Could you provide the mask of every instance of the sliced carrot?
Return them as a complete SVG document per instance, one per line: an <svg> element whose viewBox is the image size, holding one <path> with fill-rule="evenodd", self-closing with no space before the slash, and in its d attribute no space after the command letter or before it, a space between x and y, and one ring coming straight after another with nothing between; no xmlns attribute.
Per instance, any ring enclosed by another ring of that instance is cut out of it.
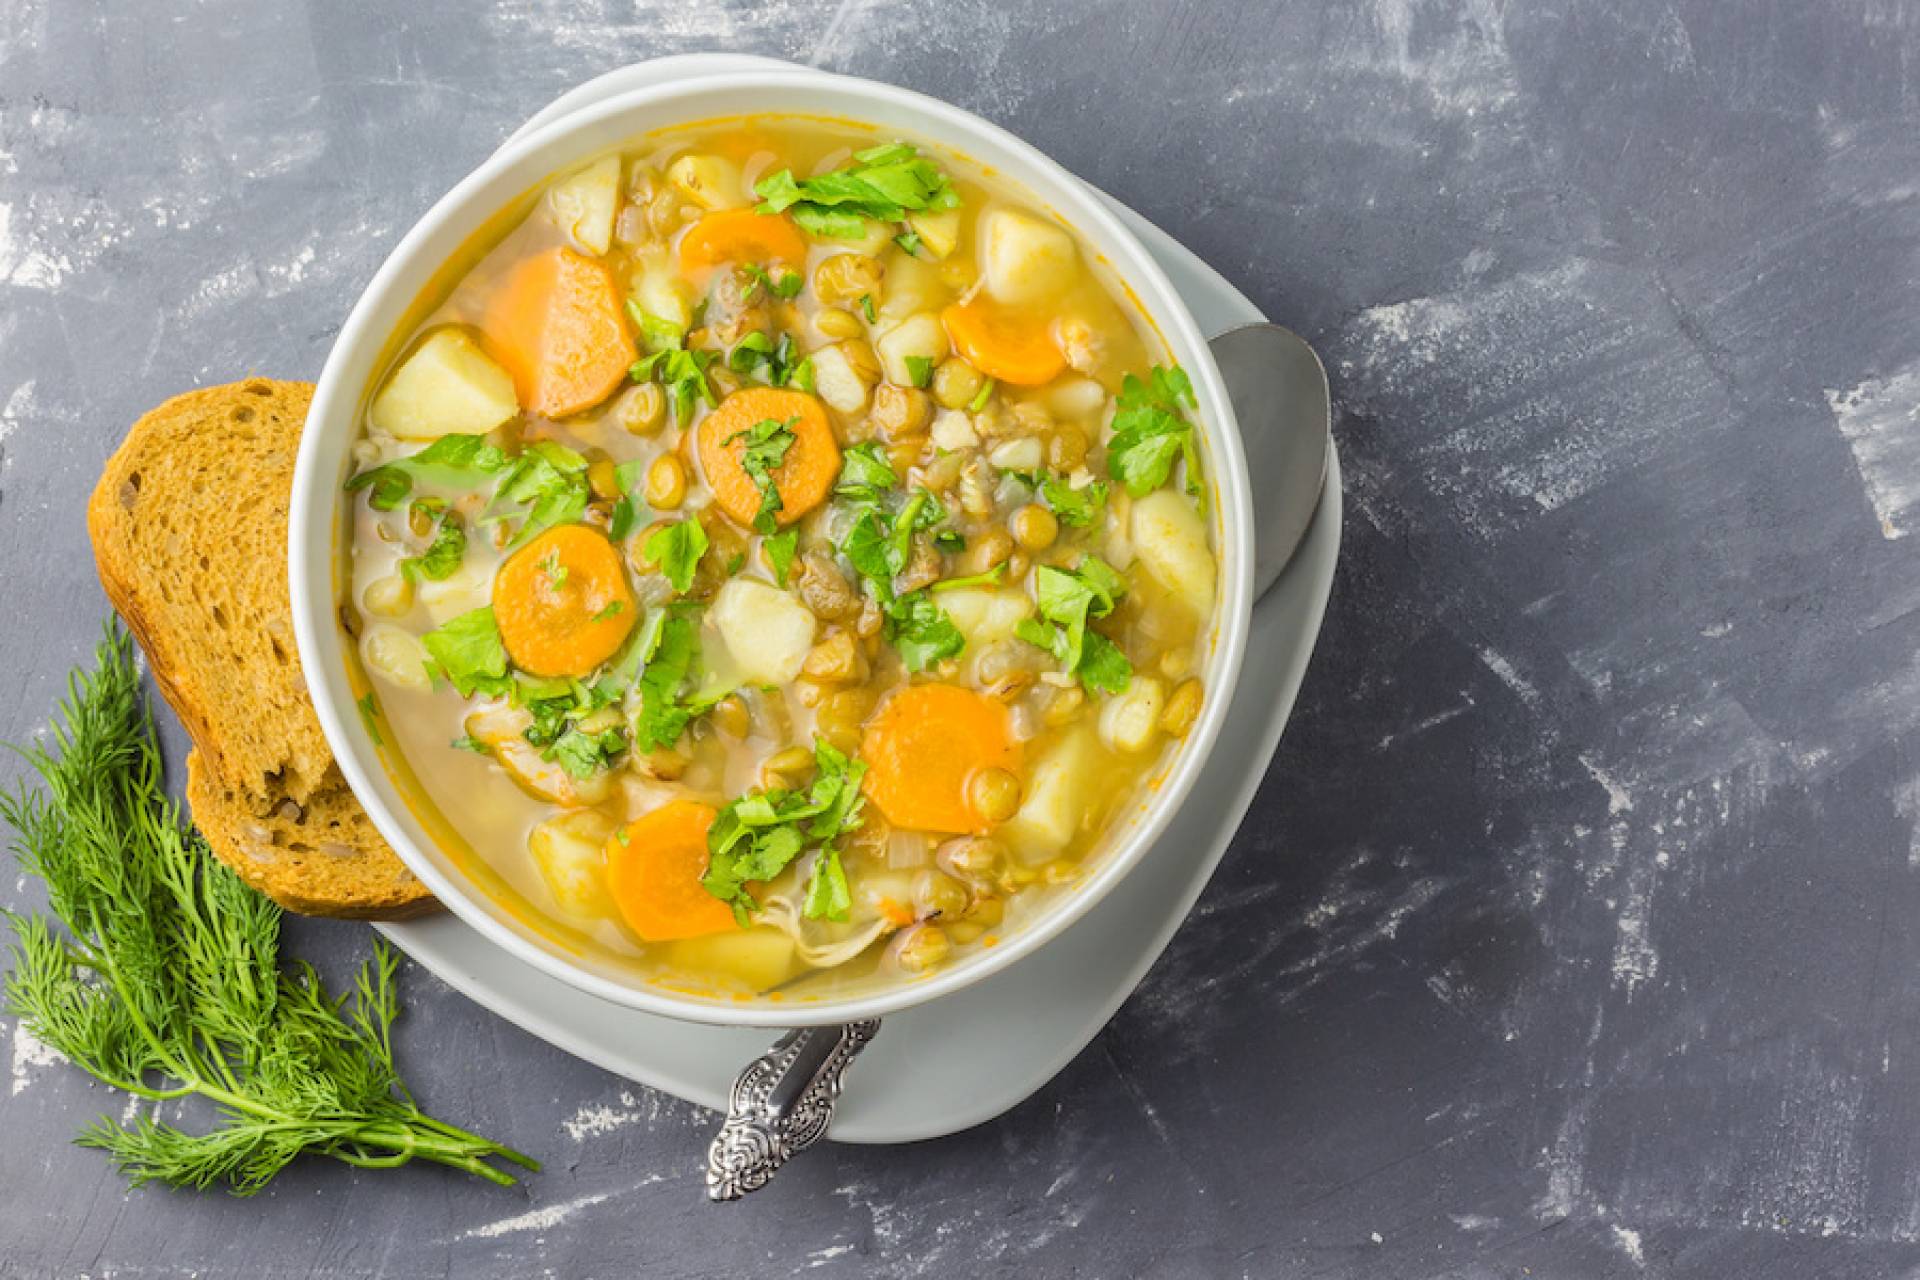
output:
<svg viewBox="0 0 1920 1280"><path fill-rule="evenodd" d="M1038 386L1054 379L1067 365L1052 337L1048 324L1038 316L1001 305L981 296L965 304L946 307L940 317L955 348L979 370L998 381L1019 386Z"/></svg>
<svg viewBox="0 0 1920 1280"><path fill-rule="evenodd" d="M865 789L892 825L913 830L984 833L993 825L981 817L969 801L969 782L978 771L994 767L1017 773L1021 760L1021 745L1012 737L1006 705L952 685L932 683L900 688L884 703L865 731L860 754L868 766Z"/></svg>
<svg viewBox="0 0 1920 1280"><path fill-rule="evenodd" d="M683 272L693 276L724 262L748 262L764 265L777 261L796 268L805 266L807 243L793 222L784 214L758 214L751 207L720 210L704 215L683 234L678 251Z"/></svg>
<svg viewBox="0 0 1920 1280"><path fill-rule="evenodd" d="M491 593L495 619L508 654L519 669L542 677L585 676L618 651L638 620L638 607L626 579L619 553L602 533L584 524L565 524L545 531L510 558L497 573Z"/></svg>
<svg viewBox="0 0 1920 1280"><path fill-rule="evenodd" d="M566 248L555 248L522 260L511 268L487 302L481 327L491 350L512 375L521 405L531 412L551 418L566 417L597 405L622 383L637 356L613 274L606 264Z"/></svg>
<svg viewBox="0 0 1920 1280"><path fill-rule="evenodd" d="M825 407L813 396L787 389L751 388L734 392L700 423L697 434L701 464L718 506L738 524L750 527L763 501L759 486L742 465L748 441L734 438L767 420L783 423L796 437L772 475L782 504L776 518L781 526L794 523L826 499L837 477L842 462Z"/></svg>
<svg viewBox="0 0 1920 1280"><path fill-rule="evenodd" d="M674 800L641 816L611 838L606 847L608 888L628 928L649 943L725 932L738 927L729 905L707 892L700 882L708 867L708 832L718 813L713 807L693 800Z"/></svg>

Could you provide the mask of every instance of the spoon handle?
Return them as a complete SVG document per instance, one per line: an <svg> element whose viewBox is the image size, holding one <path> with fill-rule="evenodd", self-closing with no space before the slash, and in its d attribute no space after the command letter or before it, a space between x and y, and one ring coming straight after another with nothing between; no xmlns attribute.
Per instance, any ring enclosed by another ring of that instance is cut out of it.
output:
<svg viewBox="0 0 1920 1280"><path fill-rule="evenodd" d="M784 1163L826 1135L848 1066L880 1029L878 1018L831 1027L800 1028L784 1034L771 1048L741 1071L730 1090L728 1114L709 1148L707 1178L709 1198L716 1202L736 1200L766 1184Z"/></svg>

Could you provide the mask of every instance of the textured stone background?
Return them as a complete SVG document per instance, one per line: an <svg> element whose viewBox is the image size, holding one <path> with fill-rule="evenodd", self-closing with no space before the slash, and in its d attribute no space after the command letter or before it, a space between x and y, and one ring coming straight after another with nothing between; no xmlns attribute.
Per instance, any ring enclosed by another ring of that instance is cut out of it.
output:
<svg viewBox="0 0 1920 1280"><path fill-rule="evenodd" d="M65 1139L113 1099L0 1025L0 1276L923 1275L1884 1277L1920 1268L1920 572L1907 537L1920 523L1920 110L1920 6L1884 0L1513 3L1443 0L1228 3L541 3L427 5L9 0L0 9L0 560L7 594L0 738L33 734L105 613L83 537L82 503L102 460L139 410L180 389L249 372L314 376L345 310L400 232L534 108L596 72L664 52L761 51L931 91L1007 125L1181 237L1329 357L1349 487L1346 551L1319 657L1257 808L1188 928L1108 1031L1038 1097L979 1131L909 1149L823 1149L743 1206L709 1209L697 1179L710 1117L574 1062L410 971L404 1056L429 1105L551 1160L524 1192L502 1192L425 1169L373 1175L307 1163L258 1201L124 1189L100 1158ZM313 923L291 931L301 951L343 965L368 946L363 928ZM0 902L36 901L9 872Z"/></svg>

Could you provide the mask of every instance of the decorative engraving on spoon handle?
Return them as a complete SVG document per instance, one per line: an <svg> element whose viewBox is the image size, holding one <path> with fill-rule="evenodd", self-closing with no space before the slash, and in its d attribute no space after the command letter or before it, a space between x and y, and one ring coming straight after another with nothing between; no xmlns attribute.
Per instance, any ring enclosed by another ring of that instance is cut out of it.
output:
<svg viewBox="0 0 1920 1280"><path fill-rule="evenodd" d="M848 1066L880 1029L879 1019L869 1019L834 1027L801 1028L787 1033L736 1077L729 1096L728 1114L709 1148L707 1178L709 1198L716 1202L736 1200L766 1184L787 1161L826 1135Z"/></svg>

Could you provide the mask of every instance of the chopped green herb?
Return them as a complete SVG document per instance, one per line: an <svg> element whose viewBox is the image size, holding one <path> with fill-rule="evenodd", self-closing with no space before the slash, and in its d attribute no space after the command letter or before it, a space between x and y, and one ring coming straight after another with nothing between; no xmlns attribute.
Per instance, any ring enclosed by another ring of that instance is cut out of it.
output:
<svg viewBox="0 0 1920 1280"><path fill-rule="evenodd" d="M644 311L634 299L628 298L626 302L626 309L650 355L683 348L686 331L680 326L670 321Z"/></svg>
<svg viewBox="0 0 1920 1280"><path fill-rule="evenodd" d="M1112 425L1113 436L1109 443L1108 470L1113 479L1121 482L1132 496L1141 497L1166 483L1176 460L1185 458L1188 490L1196 495L1201 492L1199 461L1193 426L1182 413L1196 405L1188 376L1176 367L1154 366L1146 382L1129 373L1124 379Z"/></svg>
<svg viewBox="0 0 1920 1280"><path fill-rule="evenodd" d="M618 600L608 601L605 606L590 617L589 622L600 622L610 620L623 612L625 607L624 602Z"/></svg>
<svg viewBox="0 0 1920 1280"><path fill-rule="evenodd" d="M802 365L806 366L805 379L810 385L812 377L810 358L800 358L791 335L782 331L777 342L761 330L749 331L728 355L727 365L735 372L769 385L779 387L795 385Z"/></svg>
<svg viewBox="0 0 1920 1280"><path fill-rule="evenodd" d="M983 410L994 393L996 386L995 379L987 378L983 382L978 390L967 405L967 411L974 413L978 413Z"/></svg>
<svg viewBox="0 0 1920 1280"><path fill-rule="evenodd" d="M882 445L877 442L870 441L851 446L843 452L842 468L835 487L836 494L853 500L858 504L871 505L880 502L885 491L893 489L899 482Z"/></svg>
<svg viewBox="0 0 1920 1280"><path fill-rule="evenodd" d="M784 299L790 299L798 295L804 284L803 277L796 271L784 268L778 277L772 275L763 267L757 264L749 264L745 269L748 275L771 295Z"/></svg>
<svg viewBox="0 0 1920 1280"><path fill-rule="evenodd" d="M484 756L492 756L492 750L479 740L469 735L464 735L449 742L452 748L465 751Z"/></svg>
<svg viewBox="0 0 1920 1280"><path fill-rule="evenodd" d="M764 177L754 188L763 201L756 208L763 213L789 212L801 229L818 237L856 240L865 236L867 220L902 224L908 212L956 208L961 202L946 174L906 143L891 143L856 152L850 164L823 175L796 180L789 168Z"/></svg>
<svg viewBox="0 0 1920 1280"><path fill-rule="evenodd" d="M406 500L417 480L450 488L471 489L509 467L509 455L482 436L454 434L440 437L416 453L355 474L344 486L348 493L370 488L369 503L377 510L395 510Z"/></svg>
<svg viewBox="0 0 1920 1280"><path fill-rule="evenodd" d="M508 660L491 606L484 606L455 617L420 638L431 659L429 671L451 684L465 698L482 691L490 696L506 696L514 685L507 673Z"/></svg>
<svg viewBox="0 0 1920 1280"><path fill-rule="evenodd" d="M798 529L790 529L782 533L768 537L763 542L764 551L777 583L782 587L786 586L790 569L797 552Z"/></svg>
<svg viewBox="0 0 1920 1280"><path fill-rule="evenodd" d="M1005 577L1006 565L1002 562L986 572L966 576L943 579L931 584L931 590L936 593L982 586L996 585Z"/></svg>
<svg viewBox="0 0 1920 1280"><path fill-rule="evenodd" d="M643 505L638 495L647 467L646 461L636 459L618 464L615 469L616 481L622 495L615 503L610 514L608 533L612 541L619 542L627 538L638 524Z"/></svg>
<svg viewBox="0 0 1920 1280"><path fill-rule="evenodd" d="M542 558L538 566L546 579L550 590L557 592L564 587L569 575L569 568L561 562L557 547Z"/></svg>
<svg viewBox="0 0 1920 1280"><path fill-rule="evenodd" d="M635 744L666 749L674 745L691 720L708 710L722 695L690 695L686 687L698 656L698 609L685 604L651 611L634 650L644 664L638 681L639 705L630 718Z"/></svg>
<svg viewBox="0 0 1920 1280"><path fill-rule="evenodd" d="M493 499L479 520L487 524L520 516L523 522L506 549L515 549L549 527L578 521L585 511L589 496L586 459L575 451L553 441L535 441L518 455L501 481Z"/></svg>
<svg viewBox="0 0 1920 1280"><path fill-rule="evenodd" d="M792 428L800 420L796 417L783 422L767 418L727 437L722 443L728 445L743 439L747 442L740 460L742 468L760 491L761 503L751 523L758 533L771 534L777 527L777 517L783 505L773 471L780 467L797 438Z"/></svg>
<svg viewBox="0 0 1920 1280"><path fill-rule="evenodd" d="M1035 599L1040 616L1023 619L1015 635L1051 652L1064 670L1078 677L1086 686L1114 694L1126 689L1133 671L1124 654L1111 641L1088 628L1088 619L1106 617L1125 593L1125 579L1103 561L1089 554L1073 571L1043 564L1035 570Z"/></svg>
<svg viewBox="0 0 1920 1280"><path fill-rule="evenodd" d="M861 825L864 802L860 787L866 771L865 763L850 759L822 738L815 738L816 778L805 792L783 788L756 789L734 800L718 815L708 832L709 866L701 882L709 893L732 906L737 921L745 927L758 907L746 884L771 880L811 846L819 850L803 910L811 918L845 921L851 902L838 856L840 840Z"/></svg>
<svg viewBox="0 0 1920 1280"><path fill-rule="evenodd" d="M626 735L618 728L610 728L597 733L584 732L571 724L543 756L557 762L575 779L586 780L610 767L626 749Z"/></svg>
<svg viewBox="0 0 1920 1280"><path fill-rule="evenodd" d="M677 424L683 427L689 422L695 400L703 401L710 409L718 403L705 370L717 356L711 351L689 351L684 348L684 334L675 326L666 326L646 334L651 353L636 361L629 370L629 378L635 382L656 381L661 385L674 409Z"/></svg>
<svg viewBox="0 0 1920 1280"><path fill-rule="evenodd" d="M788 385L810 394L815 394L817 385L814 362L811 356L806 356L793 366L788 375Z"/></svg>
<svg viewBox="0 0 1920 1280"><path fill-rule="evenodd" d="M909 230L893 237L894 243L910 256L917 256L922 244L922 238L917 232Z"/></svg>
<svg viewBox="0 0 1920 1280"><path fill-rule="evenodd" d="M925 388L929 384L935 362L932 358L908 355L903 359L912 385L917 388Z"/></svg>
<svg viewBox="0 0 1920 1280"><path fill-rule="evenodd" d="M866 320L869 325L876 323L876 309L871 293L863 294L859 300L859 304Z"/></svg>
<svg viewBox="0 0 1920 1280"><path fill-rule="evenodd" d="M460 568L467 545L464 521L458 512L449 509L442 512L434 539L421 556L403 558L398 565L401 574L414 582L422 578L443 582Z"/></svg>
<svg viewBox="0 0 1920 1280"><path fill-rule="evenodd" d="M709 540L704 528L697 519L687 519L663 527L650 534L643 545L643 553L669 579L677 594L684 594L690 589L699 561L709 548Z"/></svg>
<svg viewBox="0 0 1920 1280"><path fill-rule="evenodd" d="M369 691L356 702L365 726L375 746L380 747L385 745L377 725L379 710L373 693Z"/></svg>
<svg viewBox="0 0 1920 1280"><path fill-rule="evenodd" d="M936 604L927 590L918 590L898 598L887 611L886 632L910 672L920 672L949 657L958 656L965 649L965 637L947 614Z"/></svg>
<svg viewBox="0 0 1920 1280"><path fill-rule="evenodd" d="M1075 489L1063 479L1052 476L1042 478L1038 488L1048 508L1052 510L1061 524L1074 527L1086 527L1096 520L1104 507L1108 494L1107 484L1095 479L1082 488Z"/></svg>

